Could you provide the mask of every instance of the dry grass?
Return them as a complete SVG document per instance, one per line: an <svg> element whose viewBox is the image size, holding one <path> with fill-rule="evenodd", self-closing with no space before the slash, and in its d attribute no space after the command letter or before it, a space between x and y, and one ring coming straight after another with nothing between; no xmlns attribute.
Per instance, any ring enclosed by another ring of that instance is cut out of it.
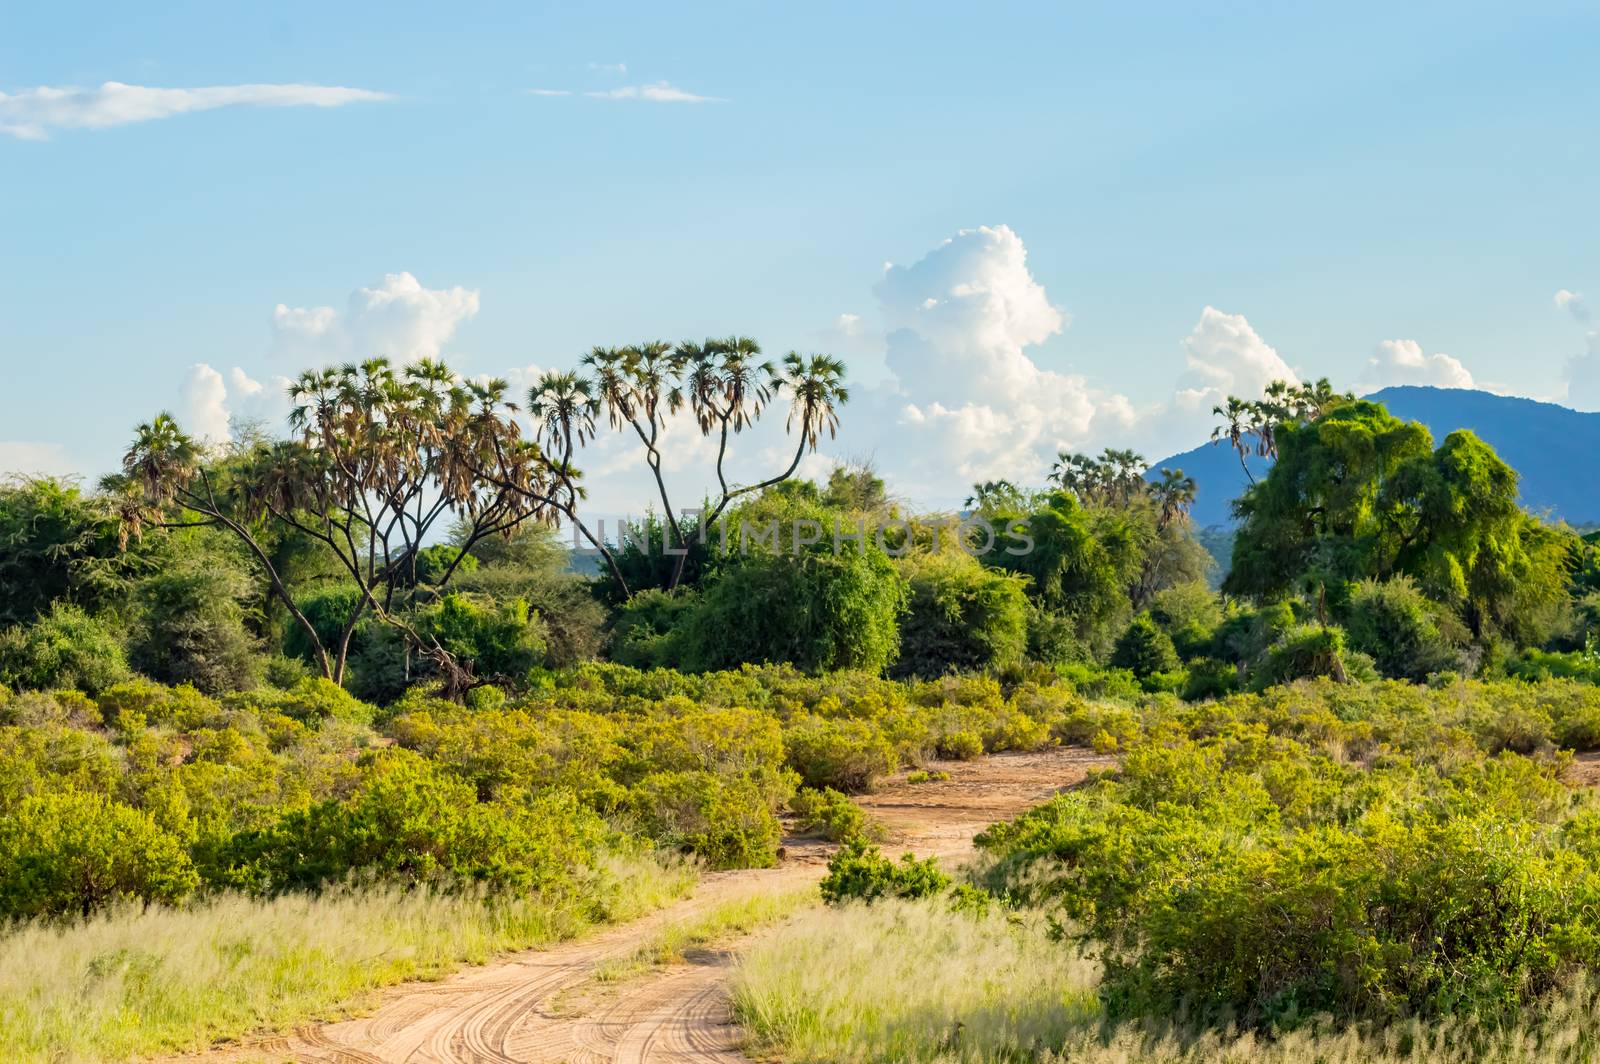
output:
<svg viewBox="0 0 1600 1064"><path fill-rule="evenodd" d="M971 1062L1045 1060L1076 1064L1382 1064L1485 1061L1591 1061L1600 1056L1600 987L1585 979L1515 1030L1489 1030L1469 1022L1395 1024L1380 1032L1315 1024L1274 1040L1230 1032L1184 1030L1173 1025L1106 1024L1096 1000L1097 967L1067 947L1049 940L1038 917L953 913L943 900L856 905L804 914L748 950L734 975L735 1014L752 1033L755 1050L797 1064L935 1061Z"/></svg>
<svg viewBox="0 0 1600 1064"><path fill-rule="evenodd" d="M982 1060L1023 1057L1059 1044L1097 1015L1094 966L1051 942L1029 921L1014 922L998 912L980 915L952 914L945 900L849 906L806 913L747 951L736 972L733 990L736 1013L760 1046L792 1061L927 1061L952 1054Z"/></svg>
<svg viewBox="0 0 1600 1064"><path fill-rule="evenodd" d="M789 916L804 906L817 903L816 887L808 886L775 893L755 893L719 903L690 919L669 924L652 935L631 954L596 965L594 980L604 983L624 981L663 965L683 963L686 953L743 935Z"/></svg>
<svg viewBox="0 0 1600 1064"><path fill-rule="evenodd" d="M366 991L407 980L434 978L464 964L481 963L504 951L537 946L575 935L592 924L597 901L605 919L624 920L684 894L695 879L693 868L641 859L615 860L579 902L521 898L487 901L481 896L376 888L329 891L318 897L288 896L266 901L231 895L181 909L153 907L110 912L72 926L21 926L0 938L0 1043L5 1061L102 1061L196 1047L256 1030L281 1029L305 1019L358 1007Z"/></svg>

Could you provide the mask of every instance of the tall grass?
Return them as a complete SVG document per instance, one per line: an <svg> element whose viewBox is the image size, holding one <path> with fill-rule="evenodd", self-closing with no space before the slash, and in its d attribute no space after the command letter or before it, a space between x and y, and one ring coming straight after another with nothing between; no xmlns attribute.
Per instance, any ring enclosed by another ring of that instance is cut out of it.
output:
<svg viewBox="0 0 1600 1064"><path fill-rule="evenodd" d="M812 910L752 946L733 976L734 1011L753 1036L756 1050L798 1064L935 1061L986 1062L1057 1061L1075 1064L1362 1064L1592 1061L1600 1057L1600 984L1585 977L1514 1028L1494 1028L1470 1021L1394 1023L1382 1029L1315 1023L1273 1039L1248 1033L1187 1028L1181 1023L1111 1024L1097 1005L1098 967L1067 946L1050 940L1039 916L953 912L945 899Z"/></svg>
<svg viewBox="0 0 1600 1064"><path fill-rule="evenodd" d="M0 1051L7 1062L119 1060L166 1050L192 1048L259 1029L280 1029L307 1018L358 1005L365 991L406 980L436 977L464 963L482 963L499 952L547 944L577 934L599 920L624 920L683 894L694 880L693 868L644 858L616 858L577 896L556 900L534 897L499 898L380 887L334 889L315 897L292 895L270 900L225 896L183 908L132 908L108 912L70 926L22 925L0 937Z"/></svg>
<svg viewBox="0 0 1600 1064"><path fill-rule="evenodd" d="M1026 919L1016 923L997 911L980 914L951 914L946 898L923 901L852 905L806 913L751 947L738 966L733 987L735 1012L763 1048L792 1061L913 1061L955 1056L983 1060L1027 1057L1060 1044L1098 1014L1094 993L1096 966L1052 942Z"/></svg>
<svg viewBox="0 0 1600 1064"><path fill-rule="evenodd" d="M747 934L757 929L788 917L804 906L817 904L817 892L813 885L785 890L750 894L719 903L688 919L667 924L649 936L630 954L600 962L595 966L594 977L598 982L619 982L642 974L660 966L683 962L687 953Z"/></svg>

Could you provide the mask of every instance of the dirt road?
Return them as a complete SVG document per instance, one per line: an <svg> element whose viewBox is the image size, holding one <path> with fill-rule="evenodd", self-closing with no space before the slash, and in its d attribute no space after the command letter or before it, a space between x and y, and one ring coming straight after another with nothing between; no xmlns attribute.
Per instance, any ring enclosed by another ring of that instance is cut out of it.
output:
<svg viewBox="0 0 1600 1064"><path fill-rule="evenodd" d="M371 1012L358 1018L308 1026L292 1034L170 1059L185 1064L256 1061L325 1062L329 1064L485 1064L710 1061L739 1061L740 1031L730 1022L724 986L737 946L692 953L686 960L604 988L595 982L596 967L631 956L662 929L744 896L797 888L822 876L830 847L792 839L778 868L709 874L688 898L649 917L550 949L527 951L432 982L401 985L379 994ZM911 786L900 776L859 803L891 830L887 851L907 850L957 859L970 850L973 835L990 823L1013 815L1082 780L1089 769L1110 762L1083 749L1061 749L933 765L952 778Z"/></svg>

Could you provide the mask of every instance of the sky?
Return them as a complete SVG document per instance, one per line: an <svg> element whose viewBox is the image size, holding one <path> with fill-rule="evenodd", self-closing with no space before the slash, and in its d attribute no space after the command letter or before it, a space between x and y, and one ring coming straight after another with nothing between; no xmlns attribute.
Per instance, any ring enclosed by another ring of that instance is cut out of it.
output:
<svg viewBox="0 0 1600 1064"><path fill-rule="evenodd" d="M1585 4L537 4L63 3L0 5L0 471L96 476L113 468L136 423L169 408L193 434L219 440L248 420L282 421L284 380L309 367L369 355L443 357L465 376L500 375L525 388L541 370L572 367L591 346L745 333L769 353L828 351L846 359L853 385L839 434L803 467L816 476L838 460L872 461L899 496L924 508L957 505L977 479L1040 482L1057 450L1131 446L1156 459L1208 438L1213 401L1283 378L1320 378L1363 392L1396 382L1478 387L1600 410L1600 334L1589 308L1600 296L1600 10ZM620 437L603 437L584 459L595 513L640 513L647 501L638 454ZM781 468L789 450L780 406L740 443L734 472L751 481ZM680 423L668 464L689 498L706 479L705 447Z"/></svg>

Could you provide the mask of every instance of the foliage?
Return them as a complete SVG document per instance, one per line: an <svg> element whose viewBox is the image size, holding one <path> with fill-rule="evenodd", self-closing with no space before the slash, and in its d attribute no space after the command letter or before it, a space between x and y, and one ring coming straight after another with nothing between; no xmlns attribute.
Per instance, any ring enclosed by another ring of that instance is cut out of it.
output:
<svg viewBox="0 0 1600 1064"><path fill-rule="evenodd" d="M192 892L199 880L179 840L157 826L149 815L98 795L66 791L23 798L0 822L0 919L89 914L104 905L125 900L176 902Z"/></svg>
<svg viewBox="0 0 1600 1064"><path fill-rule="evenodd" d="M121 549L116 513L103 498L87 494L67 481L39 478L0 482L0 603L0 628L31 624L59 601L93 612L122 602L132 581L143 568L145 551L138 544L132 552Z"/></svg>
<svg viewBox="0 0 1600 1064"><path fill-rule="evenodd" d="M894 660L898 651L897 621L907 595L903 580L885 553L867 546L851 545L839 551L814 551L795 556L756 553L731 562L701 594L697 607L685 618L680 652L682 667L696 671L730 668L746 662L789 662L808 673L848 668L880 671Z"/></svg>
<svg viewBox="0 0 1600 1064"><path fill-rule="evenodd" d="M820 885L821 896L829 905L851 900L869 902L883 898L915 899L940 894L951 886L950 877L941 871L932 857L920 861L908 852L897 863L883 856L877 848L857 840L849 843L830 858L827 873Z"/></svg>
<svg viewBox="0 0 1600 1064"><path fill-rule="evenodd" d="M479 560L477 555L466 553L461 547L454 544L436 544L417 551L415 566L415 578L418 583L435 586L442 584L453 572L465 577L478 568ZM465 534L471 536L470 525Z"/></svg>
<svg viewBox="0 0 1600 1064"><path fill-rule="evenodd" d="M703 857L711 868L765 867L774 863L781 832L766 795L754 779L744 775L725 779L707 771L685 770L653 773L644 777L633 789L630 807L647 832L657 839Z"/></svg>
<svg viewBox="0 0 1600 1064"><path fill-rule="evenodd" d="M447 886L463 881L478 881L496 889L549 892L562 883L569 868L593 862L605 832L597 818L582 814L570 797L557 794L522 801L479 802L470 786L445 774L412 753L403 751L372 755L358 790L347 799L326 801L302 811L291 812L263 830L243 832L231 842L222 857L227 882L260 892L320 886L357 872L402 883Z"/></svg>
<svg viewBox="0 0 1600 1064"><path fill-rule="evenodd" d="M1427 597L1454 610L1477 640L1501 634L1524 643L1541 641L1560 628L1568 565L1577 544L1572 533L1546 526L1517 508L1517 474L1471 431L1453 431L1435 451L1426 427L1394 418L1379 403L1344 400L1314 420L1281 422L1269 429L1278 460L1269 474L1236 501L1241 522L1224 591L1265 600L1302 590L1316 598L1319 610L1342 608L1351 584L1362 579L1409 575Z"/></svg>
<svg viewBox="0 0 1600 1064"><path fill-rule="evenodd" d="M135 621L128 648L130 663L143 674L167 684L190 683L211 694L253 687L260 669L256 641L251 631L251 601L255 583L244 559L223 540L203 534L206 530L192 530L185 536L174 536L163 546L163 565L138 581L131 594L135 604Z"/></svg>
<svg viewBox="0 0 1600 1064"><path fill-rule="evenodd" d="M521 682L529 672L544 661L545 647L544 625L524 600L484 605L453 591L445 595L439 602L420 612L414 627L423 638L443 648L459 669L474 677L503 677L515 683Z"/></svg>
<svg viewBox="0 0 1600 1064"><path fill-rule="evenodd" d="M1422 595L1412 580L1402 576L1383 582L1364 580L1355 586L1343 611L1344 626L1351 648L1369 655L1382 675L1393 678L1423 681L1432 673L1461 668L1462 652L1441 632L1441 611ZM1447 612L1443 619L1446 627L1455 621Z"/></svg>
<svg viewBox="0 0 1600 1064"><path fill-rule="evenodd" d="M986 569L973 558L958 551L911 557L898 564L909 590L907 610L900 622L900 648L895 673L908 676L935 676L945 673L994 668L1020 660L1026 648L1027 602L1022 578Z"/></svg>
<svg viewBox="0 0 1600 1064"><path fill-rule="evenodd" d="M833 719L806 714L793 719L785 730L784 739L790 763L808 786L815 788L836 788L849 794L869 790L882 778L893 772L900 760L889 737L872 722L855 719Z"/></svg>
<svg viewBox="0 0 1600 1064"><path fill-rule="evenodd" d="M1319 1013L1384 1022L1409 1016L1476 1015L1502 1021L1556 989L1600 949L1592 906L1600 887L1595 857L1567 839L1587 814L1572 817L1558 762L1482 752L1496 749L1504 704L1471 704L1490 692L1468 687L1448 695L1388 684L1362 699L1305 699L1299 689L1183 711L1125 743L1121 768L979 837L991 861L983 882L1018 902L1051 899L1086 939L1098 943L1107 969L1102 998L1114 1016L1174 1014L1292 1027ZM1320 752L1332 743L1391 751L1367 766L1338 761ZM1463 749L1447 737L1464 698L1481 749Z"/></svg>
<svg viewBox="0 0 1600 1064"><path fill-rule="evenodd" d="M680 657L674 635L698 604L693 591L681 588L673 592L653 588L637 592L616 610L612 637L611 660L636 668L668 667Z"/></svg>
<svg viewBox="0 0 1600 1064"><path fill-rule="evenodd" d="M1139 614L1117 640L1110 661L1111 667L1127 669L1142 681L1156 674L1170 672L1179 668L1181 663L1170 636L1157 625L1150 614Z"/></svg>
<svg viewBox="0 0 1600 1064"><path fill-rule="evenodd" d="M0 684L32 689L79 688L91 694L130 675L121 641L109 626L75 606L58 601L42 616L28 626L16 626L0 632Z"/></svg>
<svg viewBox="0 0 1600 1064"><path fill-rule="evenodd" d="M1032 548L1016 555L1000 549L987 557L993 564L1032 579L1032 593L1043 608L1070 618L1080 641L1088 641L1126 605L1125 589L1136 579L1142 559L1137 523L1116 512L1090 513L1071 494L1056 492L1048 496L1043 507L1030 513L1003 513L990 519L998 543L1013 529L1024 529Z"/></svg>
<svg viewBox="0 0 1600 1064"><path fill-rule="evenodd" d="M800 790L790 802L790 809L797 819L800 830L819 834L834 842L868 841L880 832L860 807L845 795L831 788L815 789L805 788Z"/></svg>

